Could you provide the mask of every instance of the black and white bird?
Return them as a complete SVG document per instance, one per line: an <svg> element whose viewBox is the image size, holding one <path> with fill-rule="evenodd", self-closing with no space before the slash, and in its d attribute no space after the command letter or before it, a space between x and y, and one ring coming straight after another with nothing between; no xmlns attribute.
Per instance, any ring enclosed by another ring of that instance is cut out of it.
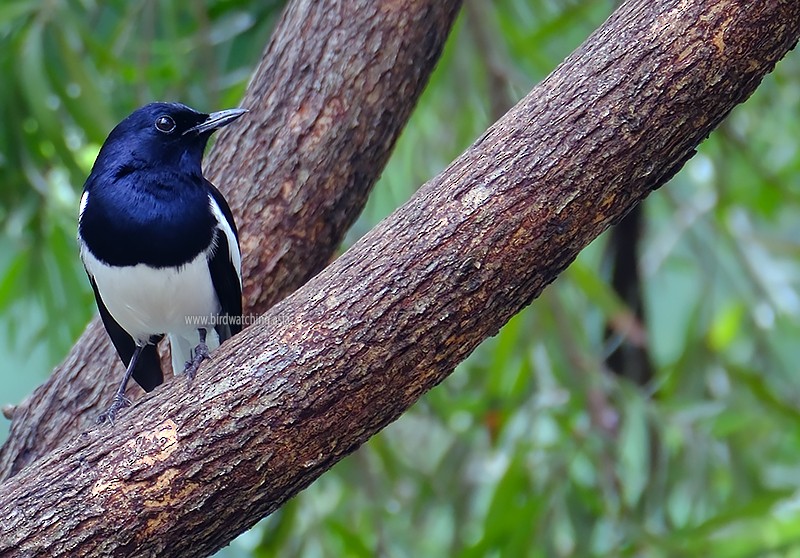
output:
<svg viewBox="0 0 800 558"><path fill-rule="evenodd" d="M230 208L220 192L202 174L201 162L210 134L242 116L247 110L235 109L205 114L178 103L151 103L133 112L113 129L103 145L86 182L80 203L78 234L81 258L92 286L103 323L127 370L109 409L97 420L113 422L116 413L131 402L123 395L130 376L148 392L164 381L155 344L166 334L169 338L174 372L186 371L191 378L208 352L241 330L241 259L237 229Z"/></svg>

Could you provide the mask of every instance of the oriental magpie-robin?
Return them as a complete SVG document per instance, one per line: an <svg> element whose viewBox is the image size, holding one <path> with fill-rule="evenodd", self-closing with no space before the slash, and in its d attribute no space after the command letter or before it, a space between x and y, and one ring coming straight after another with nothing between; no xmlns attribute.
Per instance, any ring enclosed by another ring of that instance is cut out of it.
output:
<svg viewBox="0 0 800 558"><path fill-rule="evenodd" d="M235 109L206 114L177 103L151 103L133 112L113 129L103 145L86 182L80 204L78 235L81 257L93 289L103 323L127 370L110 407L98 420L112 422L118 410L131 404L124 394L130 376L148 392L164 381L155 344L166 334L170 342L173 372L186 371L191 378L208 352L241 330L241 260L237 230L230 208L219 191L202 175L201 164L206 143L213 132L241 117L247 110Z"/></svg>

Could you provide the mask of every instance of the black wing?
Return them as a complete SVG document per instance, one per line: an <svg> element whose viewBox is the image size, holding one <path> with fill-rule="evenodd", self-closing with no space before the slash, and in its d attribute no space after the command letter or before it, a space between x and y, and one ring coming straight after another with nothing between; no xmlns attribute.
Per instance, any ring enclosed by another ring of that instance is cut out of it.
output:
<svg viewBox="0 0 800 558"><path fill-rule="evenodd" d="M113 318L107 309L100 295L93 277L89 276L101 318L106 329L115 347L125 366L128 366L135 350L135 343L133 339ZM132 373L134 380L147 392L151 391L163 382L163 374L161 368L160 359L155 344L148 344L143 348L136 366ZM151 339L151 342L157 343L160 337Z"/></svg>
<svg viewBox="0 0 800 558"><path fill-rule="evenodd" d="M222 195L210 182L206 181L212 199L224 217L224 223L220 222L215 231L215 240L216 248L210 256L208 263L213 285L221 306L221 315L229 317L228 324L220 324L215 327L221 343L242 330L241 320L242 312L242 297L240 271L234 263L234 258L230 251L232 247L236 252L236 259L241 260L238 239L238 231L231 211L226 201ZM229 230L226 230L225 223L229 226ZM232 231L233 238L229 238Z"/></svg>

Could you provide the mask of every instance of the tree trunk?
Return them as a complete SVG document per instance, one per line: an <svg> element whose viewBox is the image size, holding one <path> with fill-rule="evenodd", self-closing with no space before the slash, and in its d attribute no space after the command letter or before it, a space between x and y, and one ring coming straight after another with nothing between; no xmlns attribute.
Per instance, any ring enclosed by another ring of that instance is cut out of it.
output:
<svg viewBox="0 0 800 558"><path fill-rule="evenodd" d="M296 0L286 10L241 103L252 112L232 130L223 130L207 162L207 175L225 193L239 225L243 258L244 310L247 315L259 314L296 289L326 265L363 206L434 67L461 2L457 0L391 1L359 0L332 4L310 0ZM30 463L87 429L112 397L124 369L99 319L95 319L51 377L15 410L9 439L0 451L0 480L9 478ZM128 394L134 400L143 393L132 381ZM169 359L162 359L164 370L170 370Z"/></svg>
<svg viewBox="0 0 800 558"><path fill-rule="evenodd" d="M227 342L199 372L191 388L182 380L171 382L143 398L111 428L96 428L82 433L0 486L0 517L4 517L0 554L62 556L206 556L287 500L404 411L553 280L588 243L647 194L670 178L735 104L744 100L800 36L800 4L793 0L745 3L728 0L630 0L548 77L445 170L335 262L265 314L262 323Z"/></svg>

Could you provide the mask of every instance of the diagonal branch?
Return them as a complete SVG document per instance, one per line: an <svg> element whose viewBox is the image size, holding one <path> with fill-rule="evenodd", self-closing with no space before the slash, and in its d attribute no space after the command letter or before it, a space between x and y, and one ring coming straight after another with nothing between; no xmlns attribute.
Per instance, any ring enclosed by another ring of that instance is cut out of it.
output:
<svg viewBox="0 0 800 558"><path fill-rule="evenodd" d="M461 0L381 1L363 0L333 3L297 0L287 8L254 75L242 105L252 110L233 135L224 130L208 160L209 176L224 192L239 222L243 257L246 314L259 314L304 283L327 264L367 199L439 56ZM8 478L36 459L85 430L110 399L123 369L98 319L94 320L53 375L15 410L9 439L0 452L0 480ZM132 398L142 394L134 385Z"/></svg>
<svg viewBox="0 0 800 558"><path fill-rule="evenodd" d="M744 100L800 36L800 4L792 0L742 4L731 0L629 0L583 45L438 177L301 289L269 310L260 326L250 328L220 349L213 365L201 368L191 393L183 382L173 382L145 397L111 429L94 429L72 440L0 486L0 516L5 517L0 554L14 549L22 555L200 556L210 553L275 509L408 408L422 393L441 382L474 347L540 293L585 245L650 192L669 179L734 105Z"/></svg>

